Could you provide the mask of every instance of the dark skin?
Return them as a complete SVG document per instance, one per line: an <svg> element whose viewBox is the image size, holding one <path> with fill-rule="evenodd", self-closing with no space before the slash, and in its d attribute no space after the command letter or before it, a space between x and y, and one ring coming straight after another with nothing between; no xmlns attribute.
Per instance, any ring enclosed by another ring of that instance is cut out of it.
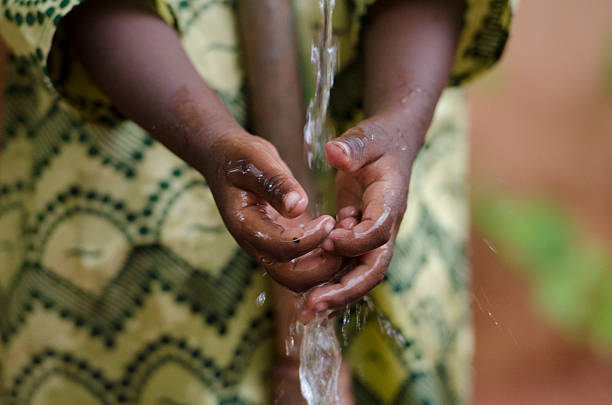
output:
<svg viewBox="0 0 612 405"><path fill-rule="evenodd" d="M406 208L407 195L412 165L422 144L440 94L447 84L462 23L464 5L462 0L405 1L379 0L371 10L369 21L365 28L364 47L366 84L364 98L366 119L326 146L327 159L338 171L336 179L338 214L336 228L323 243L324 249L352 259L353 269L337 281L311 290L298 318L307 323L317 311L341 311L350 303L361 298L382 281L391 258L398 229ZM289 380L283 383L285 404L303 404L296 372L290 373L285 370L299 368L299 359L295 353L279 365ZM344 404L352 404L348 370L342 369L339 390Z"/></svg>
<svg viewBox="0 0 612 405"><path fill-rule="evenodd" d="M391 259L396 236L405 211L412 164L422 144L440 94L447 84L462 23L463 0L398 1L378 1L373 8L364 34L365 75L364 114L368 118L325 146L326 156L331 165L338 169L336 180L339 225L322 244L323 248L338 255L353 258L353 269L336 282L309 291L306 308L301 312L301 319L306 322L318 311L328 310L338 311L365 295L381 282Z"/></svg>
<svg viewBox="0 0 612 405"><path fill-rule="evenodd" d="M308 197L272 144L263 138L249 134L238 124L222 102L195 69L185 52L176 31L162 20L142 0L89 0L77 8L64 20L62 28L68 30L78 56L93 79L122 113L141 126L181 158L205 176L226 226L243 249L262 264L277 281L295 291L304 291L330 278L339 268L341 259L318 248L335 226L335 219L327 215L313 219L307 211Z"/></svg>
<svg viewBox="0 0 612 405"><path fill-rule="evenodd" d="M113 0L89 0L72 12L63 22L63 28L71 31L75 49L92 78L122 112L205 176L227 227L242 248L262 264L276 281L294 291L309 291L306 303L299 316L303 322L309 321L317 311L341 310L348 304L364 296L382 280L391 258L396 235L405 210L412 165L431 121L437 101L447 83L462 22L463 0L380 0L372 7L364 34L365 78L365 120L326 146L327 160L339 171L336 180L339 212L336 219L326 216L313 219L307 211L308 197L272 144L262 138L250 134L240 127L220 100L196 71L184 51L177 33L139 1ZM348 260L352 269L338 280L321 287L311 288L332 279ZM300 386L291 382L297 397L288 392L284 403L296 404ZM295 368L295 359L289 359L289 365Z"/></svg>

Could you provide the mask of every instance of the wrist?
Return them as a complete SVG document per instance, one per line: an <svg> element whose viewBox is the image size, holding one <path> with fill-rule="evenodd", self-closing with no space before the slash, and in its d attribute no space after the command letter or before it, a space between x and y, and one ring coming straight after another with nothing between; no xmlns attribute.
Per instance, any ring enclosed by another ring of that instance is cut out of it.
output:
<svg viewBox="0 0 612 405"><path fill-rule="evenodd" d="M211 173L211 168L218 159L217 155L219 151L213 152L217 143L231 134L245 132L230 113L222 102L213 94L211 89L202 81L198 87L183 85L164 103L166 114L155 119L149 120L149 129L153 137L160 141L186 162L201 173L208 179Z"/></svg>
<svg viewBox="0 0 612 405"><path fill-rule="evenodd" d="M360 125L366 124L372 128L372 132L379 133L382 138L380 141L386 145L386 152L395 155L400 155L408 158L403 160L412 162L418 152L424 141L426 133L431 122L435 105L430 107L421 101L417 100L411 100L401 105L390 105L385 108L380 110L374 115L369 118Z"/></svg>
<svg viewBox="0 0 612 405"><path fill-rule="evenodd" d="M213 184L219 175L223 174L224 167L228 164L231 159L229 153L239 145L248 142L248 138L253 136L238 125L235 126L229 125L222 129L220 128L213 128L201 133L202 141L205 145L202 149L202 157L195 167L206 179L209 184Z"/></svg>

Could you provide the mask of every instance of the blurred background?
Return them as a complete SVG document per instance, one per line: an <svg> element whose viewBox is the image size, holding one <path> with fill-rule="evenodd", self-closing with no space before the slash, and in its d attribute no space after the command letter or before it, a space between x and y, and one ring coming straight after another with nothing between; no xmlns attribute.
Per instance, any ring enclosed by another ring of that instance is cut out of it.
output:
<svg viewBox="0 0 612 405"><path fill-rule="evenodd" d="M536 404L541 405L612 404L612 0L522 0L515 18L507 50L500 65L470 87L472 130L472 215L473 306L476 326L476 341L474 405Z"/></svg>

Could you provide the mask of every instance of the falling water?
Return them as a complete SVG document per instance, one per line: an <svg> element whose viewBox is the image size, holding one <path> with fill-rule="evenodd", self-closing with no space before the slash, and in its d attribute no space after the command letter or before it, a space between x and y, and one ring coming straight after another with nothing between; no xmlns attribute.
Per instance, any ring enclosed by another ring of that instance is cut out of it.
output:
<svg viewBox="0 0 612 405"><path fill-rule="evenodd" d="M330 177L330 167L325 157L324 146L335 135L332 126L327 123L327 111L337 63L337 48L333 38L332 21L335 0L319 0L319 6L322 13L322 22L317 41L312 45L311 59L316 75L316 83L315 92L307 110L307 122L304 129L304 144L307 162L314 175L317 188L316 202L314 208L316 214L320 214L322 209L328 209L333 206L329 199L330 195L327 181ZM333 321L328 320L329 313L321 313L306 326L297 322L292 324L286 344L287 356L294 351L297 337L301 336L300 355L300 367L299 371L301 392L309 405L325 405L340 404L338 393L338 378L342 361L342 355ZM371 299L367 296L354 306L355 325L358 331L363 328L370 313L374 315L382 332L391 338L401 348L407 340L376 307ZM341 320L341 333L347 345L347 329L351 319L351 310L347 308ZM299 301L303 303L304 297Z"/></svg>
<svg viewBox="0 0 612 405"><path fill-rule="evenodd" d="M338 378L342 359L340 346L337 339L333 321L327 319L329 314L320 314L312 321L303 327L300 355L300 365L299 372L301 391L303 396L309 405L330 405L336 402L338 390Z"/></svg>
<svg viewBox="0 0 612 405"><path fill-rule="evenodd" d="M332 19L335 0L319 0L319 6L323 16L318 39L312 46L311 61L316 73L316 83L315 92L307 110L307 122L304 129L304 145L308 166L314 172L317 189L315 212L330 206L324 199L326 193L317 180L316 176L324 176L329 169L324 152L324 145L335 135L327 122L327 110L337 62L337 49L334 42L332 28ZM318 314L314 320L301 328L300 365L299 371L301 392L309 405L330 405L337 402L338 379L342 358L340 347L332 321L328 321L329 314Z"/></svg>
<svg viewBox="0 0 612 405"><path fill-rule="evenodd" d="M320 211L330 205L325 199L329 194L324 181L318 181L328 176L330 167L325 157L324 148L326 143L335 136L333 128L327 121L327 113L332 85L337 64L337 48L333 37L332 24L332 17L335 4L335 0L319 0L319 5L322 15L322 21L316 42L312 44L311 55L311 61L315 73L316 81L315 91L307 111L307 120L304 129L304 148L308 167L313 171L317 187L316 194L315 210Z"/></svg>

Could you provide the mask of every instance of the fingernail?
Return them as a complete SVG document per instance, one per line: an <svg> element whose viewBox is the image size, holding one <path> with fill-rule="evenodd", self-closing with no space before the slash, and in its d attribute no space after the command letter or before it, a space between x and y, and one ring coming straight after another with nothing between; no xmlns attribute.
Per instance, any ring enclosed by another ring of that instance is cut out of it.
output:
<svg viewBox="0 0 612 405"><path fill-rule="evenodd" d="M295 207L301 200L302 199L299 193L298 193L294 191L290 192L285 196L284 203L287 212L291 212Z"/></svg>
<svg viewBox="0 0 612 405"><path fill-rule="evenodd" d="M328 306L327 303L323 302L319 303L315 306L317 312L322 312L326 310L327 310Z"/></svg>
<svg viewBox="0 0 612 405"><path fill-rule="evenodd" d="M350 158L350 154L348 146L341 142L337 141L333 141L332 144L336 146L341 149L341 150L346 156Z"/></svg>
<svg viewBox="0 0 612 405"><path fill-rule="evenodd" d="M321 245L321 246L324 250L331 251L335 248L331 239L327 238L328 239L325 239Z"/></svg>
<svg viewBox="0 0 612 405"><path fill-rule="evenodd" d="M333 229L335 225L334 224L333 222L329 222L325 224L324 227L325 232L329 234Z"/></svg>

